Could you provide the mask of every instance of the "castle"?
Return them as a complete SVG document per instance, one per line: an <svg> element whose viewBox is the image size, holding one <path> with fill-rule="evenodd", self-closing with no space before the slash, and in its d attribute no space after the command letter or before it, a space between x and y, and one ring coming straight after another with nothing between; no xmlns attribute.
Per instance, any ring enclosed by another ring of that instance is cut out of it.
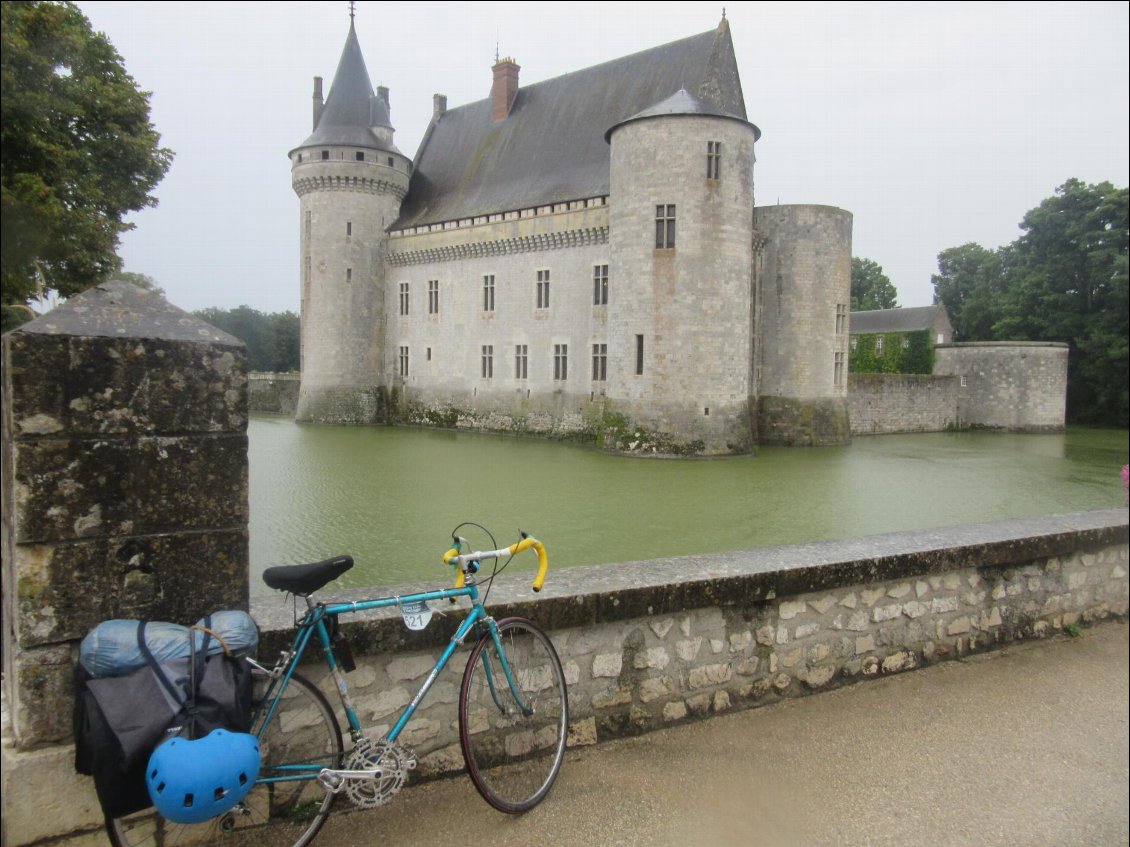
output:
<svg viewBox="0 0 1130 847"><path fill-rule="evenodd" d="M302 381L297 418L304 421L437 423L596 439L612 448L710 454L747 451L756 443L842 443L850 437L846 402L852 218L845 210L822 206L754 207L754 160L760 130L748 119L727 19L714 30L533 85L519 86L519 64L508 58L495 63L489 98L452 109L436 94L432 119L414 161L395 147L387 88L373 90L352 22L328 97L315 77L313 133L289 154L301 217Z"/></svg>
<svg viewBox="0 0 1130 847"><path fill-rule="evenodd" d="M414 160L395 147L388 88L373 89L352 21L328 97L315 76L312 134L290 153L293 187L300 199L302 354L297 420L314 422L431 424L574 438L629 452L708 455L749 451L756 444L842 444L850 440L848 382L852 216L842 209L816 205L754 205L754 161L760 130L748 119L728 22L724 17L714 30L535 84L519 85L520 65L508 58L495 62L489 98L448 110L445 96L434 95L433 116ZM936 415L940 429L959 419L956 411Z"/></svg>

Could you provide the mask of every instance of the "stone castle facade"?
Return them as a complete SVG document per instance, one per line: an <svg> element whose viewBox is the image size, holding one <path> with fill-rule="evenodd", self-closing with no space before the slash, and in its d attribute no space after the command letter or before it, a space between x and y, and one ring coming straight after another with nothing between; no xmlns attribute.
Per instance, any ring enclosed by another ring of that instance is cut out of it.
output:
<svg viewBox="0 0 1130 847"><path fill-rule="evenodd" d="M755 206L754 149L762 133L748 120L728 22L724 17L717 29L546 81L520 87L520 66L510 58L497 61L489 98L449 110L444 96L435 94L432 119L414 160L395 147L388 89L372 87L352 22L328 97L315 77L312 134L289 154L301 218L302 379L295 418L310 422L432 424L573 438L628 452L707 455L749 451L756 444L842 444L851 439L848 394L852 214L818 205Z"/></svg>
<svg viewBox="0 0 1130 847"><path fill-rule="evenodd" d="M415 161L400 153L393 141L387 88L372 89L353 25L326 100L315 79L313 134L291 153L293 186L300 198L303 361L298 420L341 423L434 423L592 439L617 449L710 454L747 451L756 443L842 443L849 438L846 398L852 219L848 212L825 206L754 206L754 160L760 131L747 117L728 23L724 18L715 30L555 79L520 88L518 64L506 58L495 65L491 97L450 111L441 95Z"/></svg>

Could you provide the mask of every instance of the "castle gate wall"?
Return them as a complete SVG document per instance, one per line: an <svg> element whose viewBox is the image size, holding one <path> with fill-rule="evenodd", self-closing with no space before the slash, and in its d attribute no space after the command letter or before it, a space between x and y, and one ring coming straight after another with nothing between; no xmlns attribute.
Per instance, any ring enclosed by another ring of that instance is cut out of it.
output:
<svg viewBox="0 0 1130 847"><path fill-rule="evenodd" d="M1065 427L1068 345L1060 343L1026 342L979 342L940 345L935 348L935 375L956 375L960 380L958 413L962 426L1019 431L1060 431Z"/></svg>

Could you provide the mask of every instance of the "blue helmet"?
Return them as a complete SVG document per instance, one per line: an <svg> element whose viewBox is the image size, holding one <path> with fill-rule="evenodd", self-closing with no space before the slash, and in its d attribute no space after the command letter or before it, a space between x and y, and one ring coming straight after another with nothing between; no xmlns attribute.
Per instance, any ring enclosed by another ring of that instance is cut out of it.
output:
<svg viewBox="0 0 1130 847"><path fill-rule="evenodd" d="M173 738L160 744L151 755L146 772L146 783L152 803L164 817L176 823L189 824L200 823L224 813L233 807L249 793L257 777L260 765L259 741L254 735L215 729L202 739Z"/></svg>

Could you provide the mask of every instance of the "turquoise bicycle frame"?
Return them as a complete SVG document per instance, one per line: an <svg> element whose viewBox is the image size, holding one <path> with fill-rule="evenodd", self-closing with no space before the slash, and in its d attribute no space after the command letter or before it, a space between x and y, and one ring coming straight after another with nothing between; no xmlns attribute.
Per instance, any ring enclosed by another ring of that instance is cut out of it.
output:
<svg viewBox="0 0 1130 847"><path fill-rule="evenodd" d="M284 674L273 679L255 717L255 722L261 734L275 717L279 701L315 632L323 648L328 667L333 677L343 704L351 737L355 741L363 736L363 729L348 692L348 687L334 651L327 620L335 616L397 606L415 602L469 597L473 607L451 637L432 670L385 738L394 743L456 650L480 622L484 622L493 641L509 687L518 708L525 714L530 714L530 708L523 700L502 646L494 620L487 613L479 597L478 585L471 583L463 587L345 603L315 604L308 600L308 612L298 624L298 632L287 656ZM289 775L260 776L258 782L267 783L314 778L325 766L321 764L306 765L295 764L282 767ZM493 674L487 673L492 696L498 707L503 708L499 694L494 688ZM263 706L269 710L260 722L259 715ZM489 659L484 652L483 660L489 664Z"/></svg>

